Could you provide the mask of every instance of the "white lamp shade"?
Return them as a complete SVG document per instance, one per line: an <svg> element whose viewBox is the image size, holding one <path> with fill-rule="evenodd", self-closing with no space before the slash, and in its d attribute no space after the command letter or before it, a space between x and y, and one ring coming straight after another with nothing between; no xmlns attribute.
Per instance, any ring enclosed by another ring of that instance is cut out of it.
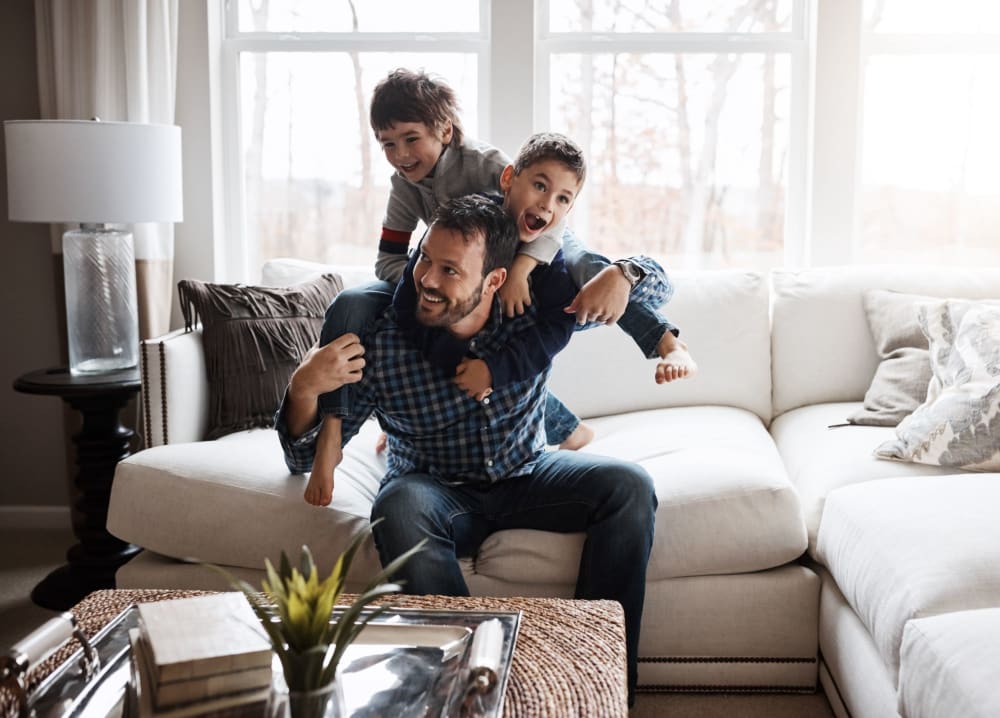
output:
<svg viewBox="0 0 1000 718"><path fill-rule="evenodd" d="M76 120L15 120L4 122L6 145L9 219L13 221L87 223L177 222L183 219L181 164L181 129L172 125Z"/></svg>

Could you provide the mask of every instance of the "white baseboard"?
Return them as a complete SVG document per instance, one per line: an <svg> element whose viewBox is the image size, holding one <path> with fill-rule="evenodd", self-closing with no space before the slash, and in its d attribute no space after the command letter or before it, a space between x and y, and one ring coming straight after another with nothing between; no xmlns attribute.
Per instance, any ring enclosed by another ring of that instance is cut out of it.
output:
<svg viewBox="0 0 1000 718"><path fill-rule="evenodd" d="M0 530L69 530L71 526L70 510L68 506L0 506Z"/></svg>

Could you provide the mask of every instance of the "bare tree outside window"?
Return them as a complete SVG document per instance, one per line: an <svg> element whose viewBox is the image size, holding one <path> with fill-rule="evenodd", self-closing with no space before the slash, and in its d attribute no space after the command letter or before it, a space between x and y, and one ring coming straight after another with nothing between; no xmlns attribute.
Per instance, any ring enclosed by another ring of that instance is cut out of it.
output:
<svg viewBox="0 0 1000 718"><path fill-rule="evenodd" d="M615 256L641 251L665 259L673 266L700 267L754 266L762 269L782 263L788 138L789 58L771 53L596 53L552 57L552 124L583 143L592 167L581 210L573 220L593 248ZM616 4L618 17L634 32L637 27L680 33L693 24L710 22L728 34L749 30L776 32L789 24L774 0L724 4L725 18L704 14L704 4L692 3L699 13L697 21L687 20L681 0L662 4ZM594 0L575 0L581 33L593 25ZM614 31L617 23L605 20L605 30Z"/></svg>

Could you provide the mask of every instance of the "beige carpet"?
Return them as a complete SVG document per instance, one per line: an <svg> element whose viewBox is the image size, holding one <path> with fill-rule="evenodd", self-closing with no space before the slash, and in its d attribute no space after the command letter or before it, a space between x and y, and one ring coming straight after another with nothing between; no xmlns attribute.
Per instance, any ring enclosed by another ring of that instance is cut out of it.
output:
<svg viewBox="0 0 1000 718"><path fill-rule="evenodd" d="M11 645L54 614L31 603L29 596L34 585L51 571L64 563L65 551L76 541L68 529L64 531L0 531L0 544L14 550L0 551L0 649ZM630 718L759 718L833 718L833 714L822 692L812 695L639 694Z"/></svg>

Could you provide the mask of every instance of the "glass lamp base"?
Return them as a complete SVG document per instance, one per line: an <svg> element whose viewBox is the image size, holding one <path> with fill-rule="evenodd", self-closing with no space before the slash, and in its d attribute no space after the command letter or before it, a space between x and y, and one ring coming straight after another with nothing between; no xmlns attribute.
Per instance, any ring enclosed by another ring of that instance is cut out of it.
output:
<svg viewBox="0 0 1000 718"><path fill-rule="evenodd" d="M133 367L139 363L138 315L134 253L131 233L113 229L86 226L79 230L72 230L63 234L63 253L70 373L75 374L95 374Z"/></svg>

